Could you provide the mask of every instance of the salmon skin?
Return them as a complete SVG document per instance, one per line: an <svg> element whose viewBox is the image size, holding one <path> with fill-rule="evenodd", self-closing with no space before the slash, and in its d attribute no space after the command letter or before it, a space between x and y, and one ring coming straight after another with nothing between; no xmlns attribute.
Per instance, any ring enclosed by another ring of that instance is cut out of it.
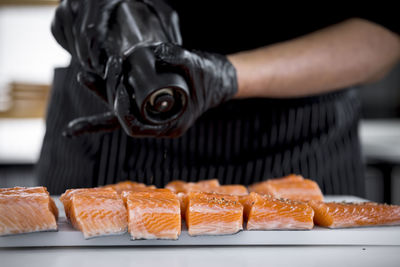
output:
<svg viewBox="0 0 400 267"><path fill-rule="evenodd" d="M246 230L268 230L277 229L281 230L286 229L312 229L314 225L313 220L314 212L312 208L305 203L286 199L277 199L267 195L261 195L253 192L246 196L241 198L240 200L244 208L245 217L247 222Z"/></svg>
<svg viewBox="0 0 400 267"><path fill-rule="evenodd" d="M304 179L302 176L293 174L282 178L277 178L254 184L249 187L250 192L255 192L261 194L267 194L272 196L276 198L282 198L300 201L308 201L312 200L323 201L323 195L317 183L308 179Z"/></svg>
<svg viewBox="0 0 400 267"><path fill-rule="evenodd" d="M326 203L319 201L310 201L309 203L315 212L314 221L317 225L330 228L339 228L358 227L367 226L390 225L400 225L400 206L394 205L380 204L371 202L357 203L349 203L341 202L343 203L332 202Z"/></svg>
<svg viewBox="0 0 400 267"><path fill-rule="evenodd" d="M58 211L53 200L45 187L16 187L12 188L0 188L0 235L7 235L25 233L44 231L56 231L57 227Z"/></svg>
<svg viewBox="0 0 400 267"><path fill-rule="evenodd" d="M154 189L150 191L141 191L136 192L132 191L124 191L122 194L125 204L128 210L129 218L128 230L131 236L132 240L141 239L178 239L181 232L181 225L180 204L177 196L168 189Z"/></svg>
<svg viewBox="0 0 400 267"><path fill-rule="evenodd" d="M208 193L190 192L187 197L186 223L187 225L189 235L193 236L202 235L216 235L233 234L243 229L243 206L240 204L238 196L227 195L212 193Z"/></svg>
<svg viewBox="0 0 400 267"><path fill-rule="evenodd" d="M117 193L121 194L124 191L138 191L145 188L152 188L150 189L157 188L153 185L148 186L142 183L138 183L133 181L127 180L128 181L124 181L114 184L107 185L102 187L103 188L111 188L117 191Z"/></svg>
<svg viewBox="0 0 400 267"><path fill-rule="evenodd" d="M100 236L122 234L126 232L127 228L127 212L121 196L112 188L87 188L83 189L70 189L60 196L60 201L63 203L66 215L74 227L82 232L85 239Z"/></svg>

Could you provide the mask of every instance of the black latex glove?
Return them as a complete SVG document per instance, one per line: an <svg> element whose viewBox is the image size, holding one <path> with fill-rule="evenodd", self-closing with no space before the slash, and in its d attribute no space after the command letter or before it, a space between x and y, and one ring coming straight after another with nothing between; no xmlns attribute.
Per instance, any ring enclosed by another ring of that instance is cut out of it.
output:
<svg viewBox="0 0 400 267"><path fill-rule="evenodd" d="M109 24L111 15L115 7L123 0L62 0L56 11L51 28L52 33L59 44L70 53L73 58L77 59L86 71L95 72L99 74L103 73L106 59L105 49L104 45L109 31Z"/></svg>
<svg viewBox="0 0 400 267"><path fill-rule="evenodd" d="M84 120L76 120L71 123L66 132L67 135L78 135L82 133L113 129L118 126L118 122L124 129L128 135L138 137L179 137L194 123L196 119L209 109L218 105L230 99L237 91L237 80L236 71L234 67L225 56L211 53L196 51L189 51L171 43L162 43L152 47L157 59L156 63L160 71L173 71L182 74L186 79L190 88L190 95L186 110L181 117L162 125L153 125L145 123L141 120L134 102L131 97L132 93L127 91L129 87L123 85L124 77L114 79L114 83L108 83L106 90L110 90L110 88L115 88L114 101L108 102L110 106L110 112L101 115L89 117ZM93 88L97 84L102 84L102 82L92 76L88 77L81 76L81 83L85 85L89 88ZM108 75L111 77L113 72L118 73L117 67L121 64L109 64L108 69Z"/></svg>
<svg viewBox="0 0 400 267"><path fill-rule="evenodd" d="M78 75L78 82L83 86L93 92L109 107L110 111L100 114L86 117L82 117L71 121L63 132L63 135L67 137L75 137L84 134L102 131L111 131L123 127L129 135L133 132L140 136L151 136L155 133L161 131L161 126L146 125L137 119L139 113L135 108L135 104L132 98L133 92L128 92L126 87L123 84L123 77L121 74L123 65L121 57L112 56L108 61L105 73L106 80L94 73L86 72L80 72Z"/></svg>
<svg viewBox="0 0 400 267"><path fill-rule="evenodd" d="M152 43L167 42L178 44L182 42L179 28L178 15L162 0L63 0L57 9L52 26L52 32L56 39L84 69L78 76L79 82L92 91L107 103L111 111L100 115L79 118L70 123L70 127L65 131L65 135L77 135L87 132L95 132L101 130L112 130L120 126L114 112L114 102L118 104L118 108L126 107L127 109L133 105L129 101L134 93L123 88L117 91L123 77L123 59L127 53L131 53L138 46L148 45ZM139 128L138 132L146 132L155 127L148 126L143 131L140 123L133 118L129 128L134 129ZM127 116L122 120L126 122L130 120ZM119 114L129 114L127 112L119 111ZM122 94L126 94L126 99L123 99ZM127 123L123 123L124 129Z"/></svg>
<svg viewBox="0 0 400 267"><path fill-rule="evenodd" d="M59 44L70 53L72 57L80 63L85 71L95 73L104 77L105 66L110 55L120 55L124 53L123 49L130 48L137 43L146 42L171 42L180 44L181 40L177 14L162 0L62 0L55 13L51 28L52 33ZM125 21L126 17L120 17L118 23L116 20L116 10L122 2L129 2L129 6L132 10L134 21ZM120 29L122 23L124 30Z"/></svg>

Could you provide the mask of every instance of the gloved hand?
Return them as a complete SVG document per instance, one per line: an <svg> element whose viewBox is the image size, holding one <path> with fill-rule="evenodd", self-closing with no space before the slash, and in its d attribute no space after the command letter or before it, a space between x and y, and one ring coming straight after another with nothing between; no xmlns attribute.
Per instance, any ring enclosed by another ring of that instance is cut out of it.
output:
<svg viewBox="0 0 400 267"><path fill-rule="evenodd" d="M91 72L104 77L105 68L109 56L114 55L123 54L124 45L130 48L140 42L170 42L181 44L181 39L177 14L162 0L62 0L55 13L51 28L52 34L60 45L70 53L72 57L78 61L85 71ZM129 4L130 14L116 18L116 9L124 2ZM121 23L124 30L114 28L121 27ZM130 21L126 20L134 18Z"/></svg>
<svg viewBox="0 0 400 267"><path fill-rule="evenodd" d="M188 51L179 46L169 43L162 43L152 47L157 59L156 64L160 71L176 72L181 74L185 77L190 89L190 95L186 110L181 117L162 125L154 125L143 122L131 97L132 93L127 91L128 87L123 85L123 77L115 78L114 82L108 83L106 91L115 89L114 100L109 102L111 111L101 115L84 118L76 120L70 123L65 133L68 135L78 135L87 132L92 132L102 130L109 130L117 128L119 123L124 129L128 135L138 137L179 137L194 123L196 119L209 109L218 105L230 99L237 91L237 80L236 71L234 67L225 56L211 53L196 51ZM80 82L90 89L94 87L102 82L92 76L81 77ZM119 71L116 66L121 66L121 64L110 64L107 67L109 76L117 77L111 73L118 73Z"/></svg>
<svg viewBox="0 0 400 267"><path fill-rule="evenodd" d="M51 28L52 34L60 45L70 53L72 57L78 60L85 70L101 74L103 73L106 59L105 49L104 45L110 28L109 24L111 15L115 8L123 0L62 0L55 13Z"/></svg>
<svg viewBox="0 0 400 267"><path fill-rule="evenodd" d="M182 135L196 120L200 116L209 109L215 107L232 98L236 93L238 89L236 70L230 61L223 55L198 51L190 51L176 45L169 43L163 43L154 48L155 53L157 60L157 64L161 70L170 71L174 71L182 74L188 83L190 90L190 95L187 109L181 117L165 126L158 136L165 137L176 137Z"/></svg>
<svg viewBox="0 0 400 267"><path fill-rule="evenodd" d="M122 59L127 52L131 53L139 46L162 42L170 42L181 45L182 40L180 35L178 17L175 11L170 8L163 0L63 0L57 10L52 26L52 32L56 39L72 56L83 67L83 71L78 74L78 81L106 101L112 111L105 114L77 119L69 125L75 125L74 130L66 130L65 134L70 135L101 130L112 130L120 126L115 115L114 102L118 102L118 108L133 106L129 101L134 93L127 93L125 87L116 92L123 78ZM130 129L138 128L142 129L140 122L131 119ZM128 108L124 111L120 110L118 114L128 114ZM126 93L127 99L123 100L122 93ZM145 132L154 128L148 125ZM125 122L130 118L124 117Z"/></svg>

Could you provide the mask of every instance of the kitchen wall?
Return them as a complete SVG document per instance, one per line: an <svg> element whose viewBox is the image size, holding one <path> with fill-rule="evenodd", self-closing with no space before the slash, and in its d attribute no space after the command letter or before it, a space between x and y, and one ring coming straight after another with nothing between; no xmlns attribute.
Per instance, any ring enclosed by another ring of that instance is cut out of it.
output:
<svg viewBox="0 0 400 267"><path fill-rule="evenodd" d="M64 66L68 64L70 58L68 53L57 44L50 32L50 27L54 12L56 6L30 6L26 7L16 6L0 6L0 92L5 90L6 86L9 82L15 81L33 83L50 84L53 76L53 69L58 66Z"/></svg>

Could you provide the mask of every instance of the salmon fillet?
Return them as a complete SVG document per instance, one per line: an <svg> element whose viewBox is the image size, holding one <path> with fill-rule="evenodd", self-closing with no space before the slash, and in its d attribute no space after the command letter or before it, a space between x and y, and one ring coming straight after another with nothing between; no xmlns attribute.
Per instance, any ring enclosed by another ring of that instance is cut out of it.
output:
<svg viewBox="0 0 400 267"><path fill-rule="evenodd" d="M217 194L215 193L208 193L190 192L187 197L186 223L187 225L189 235L193 236L198 235L214 235L233 234L243 229L243 206L241 205L237 196Z"/></svg>
<svg viewBox="0 0 400 267"><path fill-rule="evenodd" d="M220 186L210 190L215 193L224 194L240 196L248 195L248 191L246 187L242 185L222 185Z"/></svg>
<svg viewBox="0 0 400 267"><path fill-rule="evenodd" d="M184 192L182 193L197 192L213 192L213 189L220 187L219 181L216 179L210 179L208 180L203 180L195 183L193 182L189 182L189 183L182 181L179 180L173 181L169 183L165 186L165 188L170 189L172 192L177 193Z"/></svg>
<svg viewBox="0 0 400 267"><path fill-rule="evenodd" d="M314 224L313 221L314 212L312 208L305 203L286 199L279 199L266 195L261 195L253 192L241 199L241 202L244 207L244 211L247 222L246 230L260 230L283 229L312 229Z"/></svg>
<svg viewBox="0 0 400 267"><path fill-rule="evenodd" d="M84 189L70 189L60 196L60 201L63 203L65 211L67 217L75 228L81 231L86 239L98 236L108 235L123 234L127 229L128 220L127 219L127 212L122 199L118 193L113 188L88 188Z"/></svg>
<svg viewBox="0 0 400 267"><path fill-rule="evenodd" d="M155 189L152 191L143 191L141 192L125 191L121 194L128 210L129 222L128 229L133 240L138 239L178 239L181 232L181 225L180 204L177 196L168 189Z"/></svg>
<svg viewBox="0 0 400 267"><path fill-rule="evenodd" d="M332 202L326 203L319 201L310 201L309 203L315 212L314 220L315 224L325 227L335 228L359 227L363 226L386 225L400 225L400 206L381 204L371 202L357 203L338 203Z"/></svg>
<svg viewBox="0 0 400 267"><path fill-rule="evenodd" d="M243 196L248 194L247 188L245 186L241 185L224 185L217 187L208 190L210 191L205 193L214 193L230 195ZM181 215L184 220L185 216L188 200L188 193L179 192L177 195L181 205Z"/></svg>
<svg viewBox="0 0 400 267"><path fill-rule="evenodd" d="M104 188L111 188L117 191L117 193L121 194L124 191L134 190L138 190L140 188L156 188L154 185L148 186L142 183L139 183L127 180L128 181L123 181L116 184L112 184L101 187Z"/></svg>
<svg viewBox="0 0 400 267"><path fill-rule="evenodd" d="M188 202L188 195L189 194L180 192L181 193L177 193L177 196L180 203L180 210L182 219L185 219L187 206Z"/></svg>
<svg viewBox="0 0 400 267"><path fill-rule="evenodd" d="M211 193L214 190L220 186L219 181L216 179L211 179L209 180L203 180L196 183L187 183L186 188L186 193L193 192L207 192Z"/></svg>
<svg viewBox="0 0 400 267"><path fill-rule="evenodd" d="M243 196L239 196L239 201L243 207L243 218L245 222L247 222L249 213L251 208L254 203L255 199L255 197L254 195L258 193L251 192L250 194Z"/></svg>
<svg viewBox="0 0 400 267"><path fill-rule="evenodd" d="M186 189L187 183L183 181L179 180L175 180L168 183L165 187L165 188L170 190L175 193L186 193Z"/></svg>
<svg viewBox="0 0 400 267"><path fill-rule="evenodd" d="M140 187L132 188L128 190L124 190L121 192L156 192L158 191L159 193L161 189L161 192L168 192L172 193L171 190L167 189L163 188L165 189L156 188L151 186L146 186L148 187Z"/></svg>
<svg viewBox="0 0 400 267"><path fill-rule="evenodd" d="M251 185L249 188L250 192L255 192L259 194L268 194L276 198L282 198L300 201L305 201L314 200L323 201L323 195L317 183L308 179L304 179L302 176L293 174L285 177L273 179Z"/></svg>
<svg viewBox="0 0 400 267"><path fill-rule="evenodd" d="M31 187L27 188L23 187L16 187L12 188L0 188L0 235L6 235L24 233L43 231L53 231L57 230L58 211L53 200L45 187Z"/></svg>

